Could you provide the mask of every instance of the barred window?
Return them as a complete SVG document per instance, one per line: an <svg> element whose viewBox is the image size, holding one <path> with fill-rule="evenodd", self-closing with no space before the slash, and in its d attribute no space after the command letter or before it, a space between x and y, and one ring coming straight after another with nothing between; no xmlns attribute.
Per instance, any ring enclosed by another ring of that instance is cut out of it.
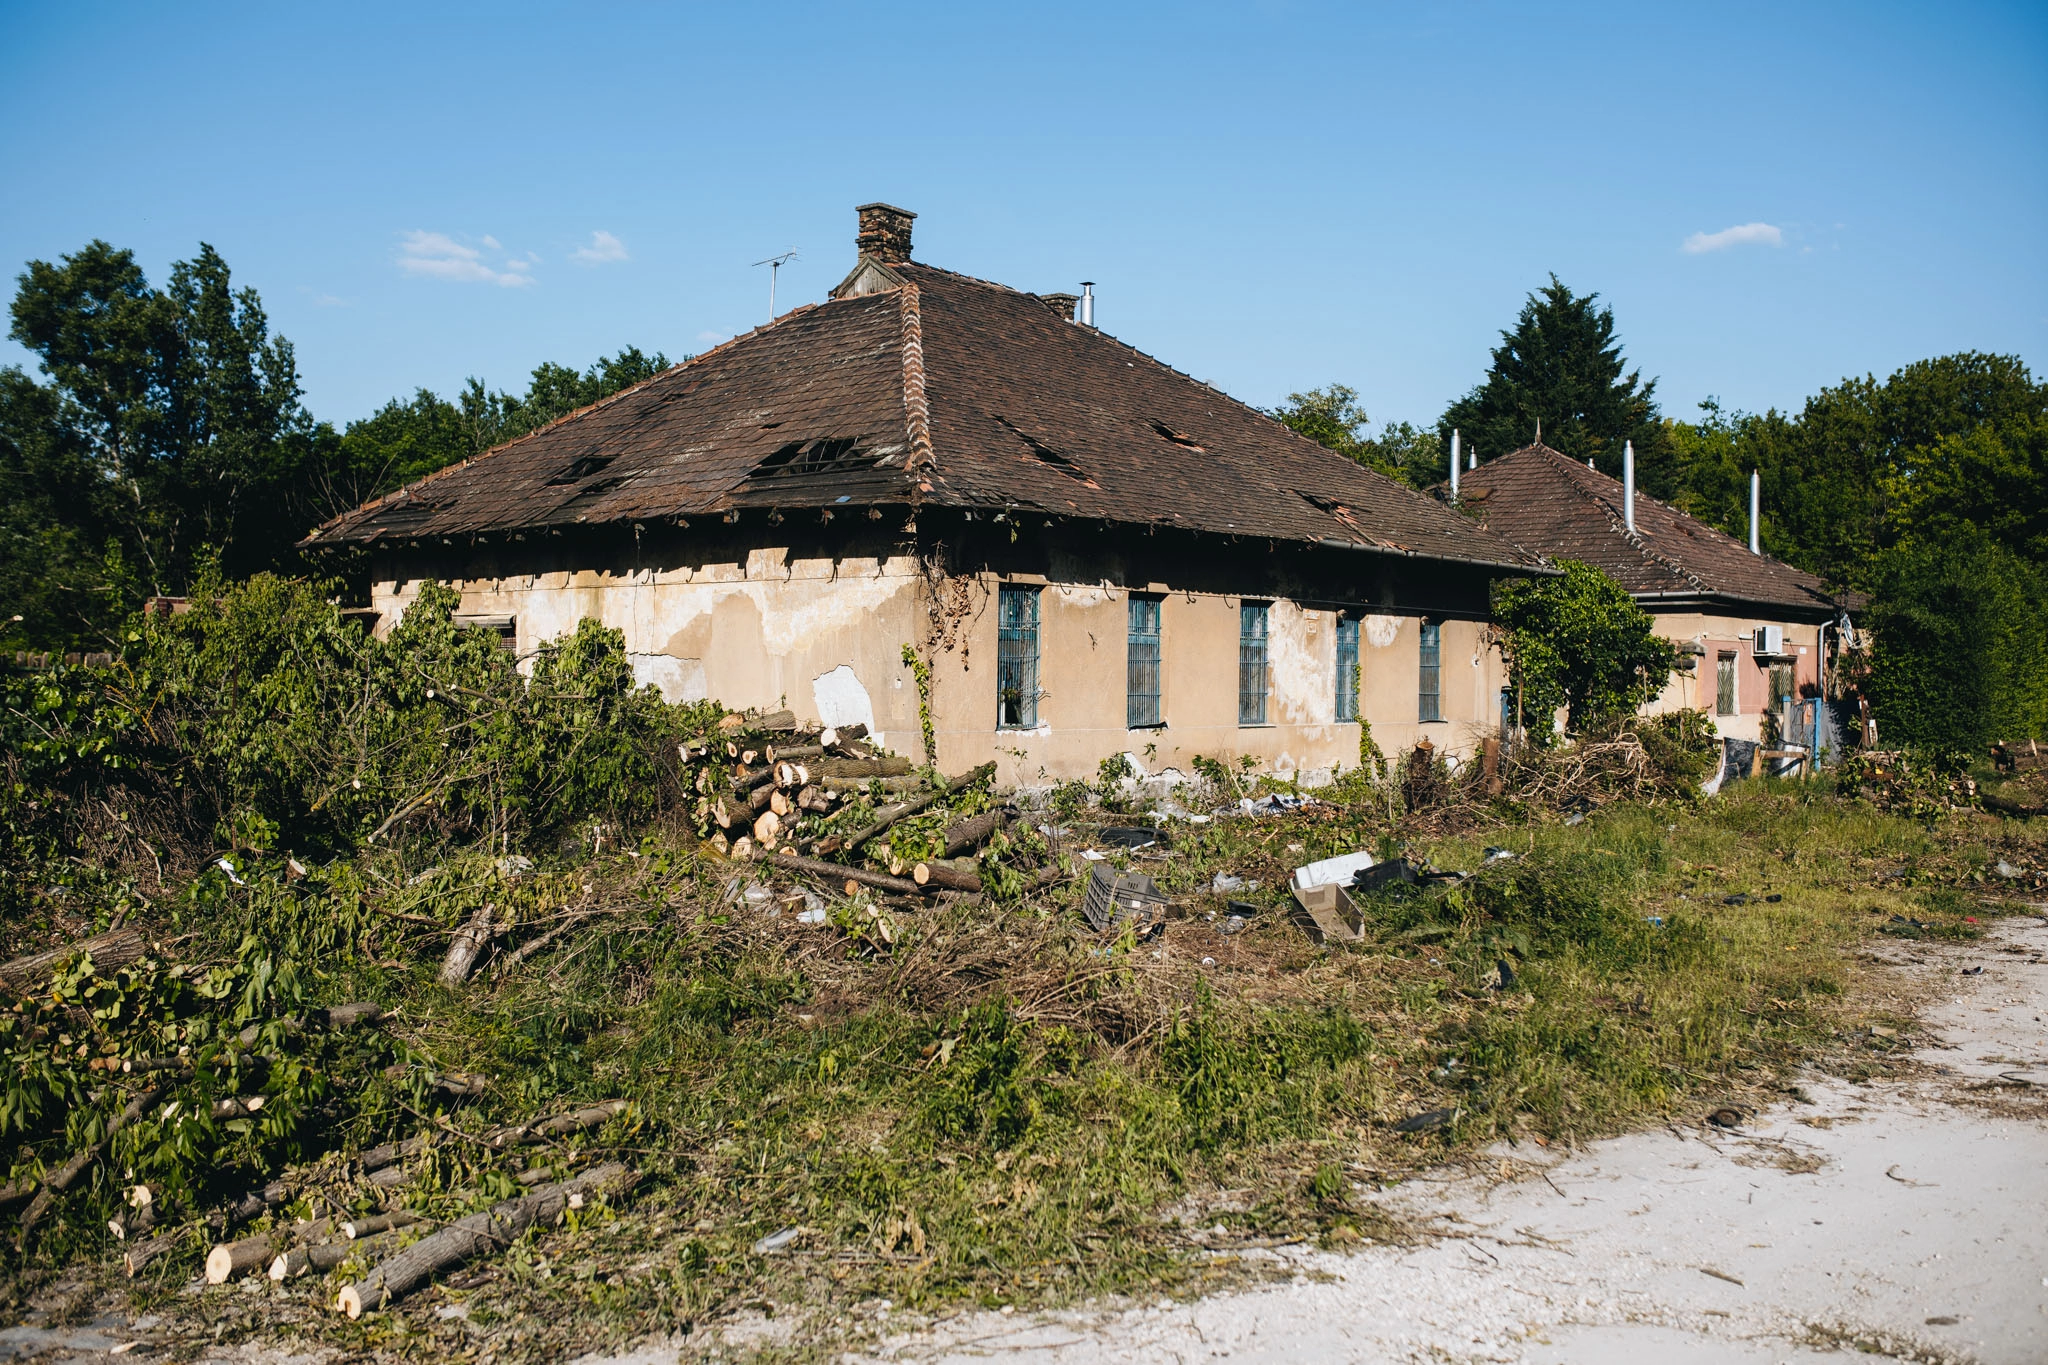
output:
<svg viewBox="0 0 2048 1365"><path fill-rule="evenodd" d="M1440 707L1440 626L1425 622L1420 627L1419 709L1418 717L1421 722L1436 722L1442 719Z"/></svg>
<svg viewBox="0 0 2048 1365"><path fill-rule="evenodd" d="M1268 670L1267 666L1268 608L1266 604L1242 603L1241 610L1239 673L1239 725L1244 726L1259 726L1267 723Z"/></svg>
<svg viewBox="0 0 2048 1365"><path fill-rule="evenodd" d="M1356 618L1339 615L1336 629L1336 695L1335 716L1338 721L1356 721L1359 717L1359 623Z"/></svg>
<svg viewBox="0 0 2048 1365"><path fill-rule="evenodd" d="M1716 714L1722 716L1732 716L1737 714L1737 655L1731 652L1722 652L1718 654L1716 670Z"/></svg>
<svg viewBox="0 0 2048 1365"><path fill-rule="evenodd" d="M999 728L1022 729L1035 728L1038 723L1039 670L1039 592L1036 588L1004 586L999 591L997 668Z"/></svg>
<svg viewBox="0 0 2048 1365"><path fill-rule="evenodd" d="M1153 727L1161 724L1160 633L1161 601L1157 598L1132 595L1128 602L1127 724L1130 728Z"/></svg>

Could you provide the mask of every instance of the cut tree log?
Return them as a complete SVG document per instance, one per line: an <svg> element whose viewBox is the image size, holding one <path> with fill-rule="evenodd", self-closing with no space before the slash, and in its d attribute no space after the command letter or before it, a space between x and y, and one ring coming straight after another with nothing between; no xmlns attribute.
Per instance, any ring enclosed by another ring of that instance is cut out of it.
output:
<svg viewBox="0 0 2048 1365"><path fill-rule="evenodd" d="M330 1031L341 1031L356 1027L375 1024L384 1017L383 1007L371 1002L354 1002L314 1011L312 1017L315 1022L323 1023Z"/></svg>
<svg viewBox="0 0 2048 1365"><path fill-rule="evenodd" d="M768 805L768 809L779 818L786 818L790 814L794 807L786 791L778 788L772 790Z"/></svg>
<svg viewBox="0 0 2048 1365"><path fill-rule="evenodd" d="M284 1231L272 1231L214 1246L209 1252L205 1264L205 1278L208 1284L221 1284L244 1271L265 1266L290 1237Z"/></svg>
<svg viewBox="0 0 2048 1365"><path fill-rule="evenodd" d="M408 1210L399 1209L344 1223L340 1228L345 1239L352 1240L371 1237L376 1234L409 1226L421 1221L420 1215Z"/></svg>
<svg viewBox="0 0 2048 1365"><path fill-rule="evenodd" d="M129 1247L124 1253L123 1260L125 1273L130 1278L135 1278L152 1262L176 1247L182 1236L177 1230L160 1234Z"/></svg>
<svg viewBox="0 0 2048 1365"><path fill-rule="evenodd" d="M944 799L953 791L993 776L995 769L994 763L987 763L945 783L944 787L889 809L868 826L841 840L836 834L826 841L836 847L856 851L867 842L885 832L901 820L917 813Z"/></svg>
<svg viewBox="0 0 2048 1365"><path fill-rule="evenodd" d="M221 1218L221 1227L254 1219L275 1206L286 1202L291 1193L290 1189L283 1181L274 1181L259 1190L252 1191L224 1212Z"/></svg>
<svg viewBox="0 0 2048 1365"><path fill-rule="evenodd" d="M133 1097L120 1113L111 1118L101 1139L76 1153L45 1181L21 1216L17 1236L17 1248L25 1248L28 1233L41 1218L57 1195L65 1191L100 1155L114 1136L135 1120L164 1093L165 1086L153 1085Z"/></svg>
<svg viewBox="0 0 2048 1365"><path fill-rule="evenodd" d="M230 1098L214 1101L211 1115L216 1119L231 1119L251 1117L263 1109L267 1101L265 1096L259 1095Z"/></svg>
<svg viewBox="0 0 2048 1365"><path fill-rule="evenodd" d="M772 810L765 810L757 817L752 827L753 837L763 848L772 848L780 834L782 824L781 817Z"/></svg>
<svg viewBox="0 0 2048 1365"><path fill-rule="evenodd" d="M943 889L972 892L982 891L982 882L978 872L965 872L945 862L930 861L917 863L912 872L912 879L918 887L925 889Z"/></svg>
<svg viewBox="0 0 2048 1365"><path fill-rule="evenodd" d="M824 756L826 746L821 743L789 746L771 745L766 753L770 762L778 766L793 760L819 758Z"/></svg>
<svg viewBox="0 0 2048 1365"><path fill-rule="evenodd" d="M804 857L786 851L771 860L776 864L830 879L844 879L846 894L851 895L859 885L904 896L920 896L925 890L913 881L834 862Z"/></svg>
<svg viewBox="0 0 2048 1365"><path fill-rule="evenodd" d="M624 1099L613 1099L598 1104L515 1127L500 1129L486 1135L485 1140L491 1147L498 1148L532 1142L598 1127L629 1108L630 1102Z"/></svg>
<svg viewBox="0 0 2048 1365"><path fill-rule="evenodd" d="M358 1241L334 1240L306 1243L289 1249L272 1260L268 1269L269 1278L278 1282L310 1273L325 1273L342 1264L353 1255L369 1260L386 1254L397 1247L397 1236L394 1231Z"/></svg>
<svg viewBox="0 0 2048 1365"><path fill-rule="evenodd" d="M747 728L762 731L793 731L799 728L797 719L792 710L782 710L755 718L749 723Z"/></svg>
<svg viewBox="0 0 2048 1365"><path fill-rule="evenodd" d="M90 953L96 971L103 975L140 959L147 951L147 943L139 930L123 928L68 943L57 948L16 958L0 965L0 980L18 988L41 984L54 970L80 952Z"/></svg>
<svg viewBox="0 0 2048 1365"><path fill-rule="evenodd" d="M871 783L879 782L885 792L898 793L914 789L921 783L921 779L909 777L887 778L859 778L816 775L813 780L820 787L831 792L845 794L865 792Z"/></svg>
<svg viewBox="0 0 2048 1365"><path fill-rule="evenodd" d="M899 757L888 756L873 758L826 758L819 761L812 770L819 777L854 778L897 777L909 775L911 768L909 760Z"/></svg>
<svg viewBox="0 0 2048 1365"><path fill-rule="evenodd" d="M154 1227L156 1219L155 1194L146 1183L132 1187L125 1200L128 1207L118 1212L108 1223L109 1230L119 1241L142 1236Z"/></svg>
<svg viewBox="0 0 2048 1365"><path fill-rule="evenodd" d="M723 794L713 800L711 811L714 822L722 829L730 829L735 821L737 811Z"/></svg>
<svg viewBox="0 0 2048 1365"><path fill-rule="evenodd" d="M456 931L445 956L439 978L444 986L461 986L470 976L484 950L503 929L496 921L496 906L487 903L472 918Z"/></svg>
<svg viewBox="0 0 2048 1365"><path fill-rule="evenodd" d="M366 1174L380 1170L398 1163L422 1150L427 1146L429 1139L424 1136L416 1136L404 1140L383 1144L364 1152L359 1159Z"/></svg>
<svg viewBox="0 0 2048 1365"><path fill-rule="evenodd" d="M944 834L945 848L942 856L950 858L985 843L1007 819L1007 812L1000 809L994 809L980 815L968 818L947 828Z"/></svg>
<svg viewBox="0 0 2048 1365"><path fill-rule="evenodd" d="M578 1207L590 1196L627 1187L633 1176L622 1163L606 1163L577 1177L495 1205L492 1209L468 1216L386 1258L361 1281L341 1289L335 1307L354 1319L398 1301L439 1273L477 1257L500 1251L537 1223L551 1222L566 1208Z"/></svg>

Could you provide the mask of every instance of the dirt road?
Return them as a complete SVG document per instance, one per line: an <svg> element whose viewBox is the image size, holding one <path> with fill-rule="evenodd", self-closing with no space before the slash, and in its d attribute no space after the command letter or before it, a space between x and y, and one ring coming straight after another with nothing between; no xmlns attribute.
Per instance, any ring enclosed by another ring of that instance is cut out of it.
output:
<svg viewBox="0 0 2048 1365"><path fill-rule="evenodd" d="M1728 1132L1703 1127L1645 1132L1554 1157L1528 1145L1488 1154L1510 1169L1450 1173L1377 1196L1392 1212L1435 1220L1452 1234L1417 1247L1295 1255L1293 1282L1199 1301L1030 1317L977 1314L894 1336L862 1359L1027 1362L1194 1361L1527 1362L1531 1365L1790 1361L1859 1350L1881 1359L2038 1365L2048 1356L2048 919L2007 920L1978 945L1896 944L1898 968L1938 995L1922 1016L1930 1036L1917 1054L1928 1072L1907 1082L1809 1082L1805 1101L1766 1111Z"/></svg>

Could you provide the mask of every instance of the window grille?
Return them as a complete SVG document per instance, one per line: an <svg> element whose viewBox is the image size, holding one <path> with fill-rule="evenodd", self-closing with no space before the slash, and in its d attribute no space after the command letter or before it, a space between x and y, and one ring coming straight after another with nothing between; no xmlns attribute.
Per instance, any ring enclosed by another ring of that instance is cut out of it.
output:
<svg viewBox="0 0 2048 1365"><path fill-rule="evenodd" d="M500 648L509 653L517 654L517 638L516 617L509 615L456 615L455 622L458 626L483 630L496 636Z"/></svg>
<svg viewBox="0 0 2048 1365"><path fill-rule="evenodd" d="M1339 615L1336 629L1336 719L1341 722L1358 720L1359 716L1359 624L1358 619Z"/></svg>
<svg viewBox="0 0 2048 1365"><path fill-rule="evenodd" d="M1731 652L1723 652L1718 655L1716 671L1716 714L1722 716L1733 716L1737 714L1737 655Z"/></svg>
<svg viewBox="0 0 2048 1365"><path fill-rule="evenodd" d="M999 591L997 672L998 694L998 728L1029 729L1038 725L1039 669L1039 593L1035 588L1004 586Z"/></svg>
<svg viewBox="0 0 2048 1365"><path fill-rule="evenodd" d="M1419 708L1418 717L1421 722L1436 722L1442 719L1440 708L1440 626L1425 622L1420 626Z"/></svg>
<svg viewBox="0 0 2048 1365"><path fill-rule="evenodd" d="M1128 603L1127 724L1129 728L1153 727L1161 724L1161 638L1160 627L1161 603L1159 598L1132 596Z"/></svg>
<svg viewBox="0 0 2048 1365"><path fill-rule="evenodd" d="M1259 726L1267 723L1268 680L1267 675L1268 607L1264 604L1243 603L1241 607L1241 622L1239 668L1239 722L1241 726Z"/></svg>

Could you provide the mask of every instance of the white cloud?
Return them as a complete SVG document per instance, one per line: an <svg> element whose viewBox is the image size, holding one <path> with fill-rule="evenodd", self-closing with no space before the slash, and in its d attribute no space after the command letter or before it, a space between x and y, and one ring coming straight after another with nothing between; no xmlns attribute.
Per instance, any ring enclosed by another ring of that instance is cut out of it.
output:
<svg viewBox="0 0 2048 1365"><path fill-rule="evenodd" d="M700 343L709 346L716 346L732 339L732 334L713 330L704 330L697 333L696 340Z"/></svg>
<svg viewBox="0 0 2048 1365"><path fill-rule="evenodd" d="M625 244L613 233L602 230L592 232L590 244L575 249L571 258L582 264L593 265L626 261L630 258Z"/></svg>
<svg viewBox="0 0 2048 1365"><path fill-rule="evenodd" d="M401 244L398 262L404 273L460 282L488 283L511 287L525 286L533 282L528 263L516 260L508 262L505 271L495 270L484 262L480 251L441 233L416 230L406 234ZM483 240L487 245L496 246L495 239L486 236Z"/></svg>
<svg viewBox="0 0 2048 1365"><path fill-rule="evenodd" d="M1777 226L1760 221L1734 226L1712 233L1695 233L1685 239L1681 249L1690 255L1722 250L1739 245L1762 244L1778 247L1783 246L1783 234Z"/></svg>
<svg viewBox="0 0 2048 1365"><path fill-rule="evenodd" d="M487 234L481 239L484 246L493 251L501 249L501 243L492 235Z"/></svg>

